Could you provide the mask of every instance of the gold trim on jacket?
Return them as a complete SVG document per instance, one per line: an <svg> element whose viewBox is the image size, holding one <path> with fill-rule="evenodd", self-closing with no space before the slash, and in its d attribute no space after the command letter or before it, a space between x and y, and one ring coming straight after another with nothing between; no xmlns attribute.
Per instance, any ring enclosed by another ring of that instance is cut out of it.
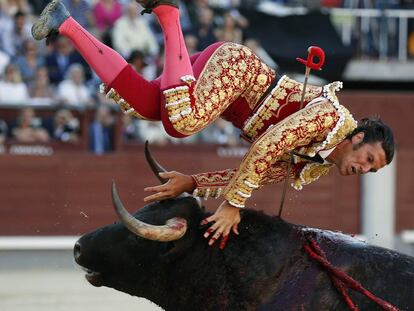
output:
<svg viewBox="0 0 414 311"><path fill-rule="evenodd" d="M268 96L264 100L253 114L245 122L242 128L243 134L252 142L266 130L265 126L269 126L269 120L272 118L279 118L280 111L293 104L300 103L303 84L292 79L285 75L284 74L279 80ZM320 96L323 92L323 88L308 85L305 92L304 101L302 105L301 109L314 99Z"/></svg>
<svg viewBox="0 0 414 311"><path fill-rule="evenodd" d="M102 83L100 86L100 93L105 95L105 97L114 100L115 103L120 107L121 111L125 114L130 115L139 119L152 121L156 121L157 120L147 118L141 115L132 107L130 105L127 101L123 99L119 93L114 89L112 88L108 90L108 89L106 85Z"/></svg>
<svg viewBox="0 0 414 311"><path fill-rule="evenodd" d="M183 83L163 91L166 103L166 107L170 121L176 131L185 135L191 135L203 129L215 120L239 97L243 97L252 109L271 83L275 75L275 71L265 64L248 48L238 44L228 42L223 44L214 51L205 65L197 80L192 77L188 80L188 76L181 78Z"/></svg>
<svg viewBox="0 0 414 311"><path fill-rule="evenodd" d="M306 146L318 139L321 133L325 133L333 128L339 119L337 111L329 101L326 101L307 107L289 116L277 124L270 128L256 140L243 160L238 171L229 184L223 192L224 198L232 205L240 208L244 207L246 199L249 198L254 190L262 185L262 179L266 176L267 172L274 164L292 151L301 146Z"/></svg>
<svg viewBox="0 0 414 311"><path fill-rule="evenodd" d="M319 152L323 150L328 150L333 148L341 142L357 127L357 123L350 112L344 106L340 105L335 91L339 91L342 87L342 82L334 82L325 86L324 87L324 97L328 99L337 110L339 117L339 119L334 128L327 134L325 139L319 143L315 143L311 147L298 149L298 153L305 154L311 157L315 156ZM333 165L331 164L321 164L312 162L305 165L296 179L292 185L297 190L302 189L303 185L306 185L314 181L327 174Z"/></svg>
<svg viewBox="0 0 414 311"><path fill-rule="evenodd" d="M335 82L324 87L324 96L327 100L307 107L293 114L270 128L256 140L244 158L238 170L232 172L233 178L228 182L229 175L226 174L226 181L217 180L216 174L214 183L221 183L219 187L223 187L223 183L228 183L223 192L224 197L232 205L240 208L244 207L246 201L254 190L261 187L265 184L279 182L285 178L287 173L287 162L290 158L289 152L293 150L312 157L319 151L331 149L344 140L355 128L357 124L348 110L339 103L335 93L341 87L341 83ZM294 179L292 186L297 190L327 174L333 164L321 164L305 160L305 166L300 169L304 159L298 159L293 166L291 175ZM208 179L202 186L208 189Z"/></svg>

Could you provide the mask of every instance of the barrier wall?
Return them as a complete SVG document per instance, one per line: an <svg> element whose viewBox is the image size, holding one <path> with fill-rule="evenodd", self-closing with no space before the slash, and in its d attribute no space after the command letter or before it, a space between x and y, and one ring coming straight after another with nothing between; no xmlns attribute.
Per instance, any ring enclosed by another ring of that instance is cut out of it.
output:
<svg viewBox="0 0 414 311"><path fill-rule="evenodd" d="M159 184L145 162L143 155L143 147L136 146L136 151L103 156L96 156L85 153L76 153L72 154L56 152L54 156L13 156L7 155L0 157L0 169L2 177L0 181L0 235L46 235L65 234L76 235L92 229L99 225L112 222L116 219L111 203L110 188L112 180L116 180L122 200L131 212L145 205L142 200L145 194L143 190L144 186ZM288 220L321 227L357 232L359 227L358 178L343 179L334 174L299 192L292 188L288 191L285 208L285 215ZM213 146L172 146L153 149L153 153L165 167L188 173L196 171L205 171L235 166L242 159L233 157L218 157L217 152L224 152ZM272 214L277 212L281 195L282 184L267 187L255 194L250 206ZM216 208L221 201L215 200L207 200L206 205L210 210Z"/></svg>

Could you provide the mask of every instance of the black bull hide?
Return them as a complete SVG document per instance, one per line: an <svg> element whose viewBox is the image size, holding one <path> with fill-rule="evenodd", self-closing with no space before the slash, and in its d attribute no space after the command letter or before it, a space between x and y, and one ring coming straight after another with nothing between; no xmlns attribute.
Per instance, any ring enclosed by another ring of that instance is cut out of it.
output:
<svg viewBox="0 0 414 311"><path fill-rule="evenodd" d="M284 310L313 310L317 311L332 310L349 310L342 298L334 288L326 271L310 259L303 247L305 234L310 234L318 242L332 264L345 271L373 293L402 310L414 310L414 258L387 249L371 246L345 235L334 232L312 229L288 223L280 219L250 210L244 210L239 228L240 236L232 235L225 250L220 250L217 245L210 248L203 236L206 227L200 227L200 222L205 216L193 198L189 197L160 202L148 205L138 211L135 217L152 224L158 225L175 216L183 217L188 223L187 233L180 239L170 242L159 242L146 240L131 233L120 223L109 225L81 237L75 247L75 260L86 269L89 282L96 286L107 286L132 295L147 298L168 311L199 311ZM350 291L351 296L362 311L382 309L358 293Z"/></svg>

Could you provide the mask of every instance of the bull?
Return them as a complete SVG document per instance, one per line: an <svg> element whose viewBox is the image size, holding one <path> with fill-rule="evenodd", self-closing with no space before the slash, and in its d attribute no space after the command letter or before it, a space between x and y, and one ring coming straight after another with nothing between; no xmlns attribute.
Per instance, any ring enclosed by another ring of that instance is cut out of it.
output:
<svg viewBox="0 0 414 311"><path fill-rule="evenodd" d="M361 283L374 294L389 302L401 310L414 310L414 258L394 251L370 245L349 236L337 232L315 229L289 223L278 217L272 217L254 210L243 210L238 236L232 236L224 250L220 250L217 246L209 247L203 236L205 229L199 224L207 215L200 207L197 200L190 196L167 200L146 205L133 215L129 214L123 205L113 183L112 192L114 207L121 221L96 230L81 237L73 248L76 262L86 270L86 278L93 286L106 286L136 296L146 298L168 311L228 311L257 310L262 311L349 310L348 306L333 284L325 269L311 259L303 247L310 235L320 245L331 263ZM379 306L359 293L351 292L350 296L361 310L381 310Z"/></svg>

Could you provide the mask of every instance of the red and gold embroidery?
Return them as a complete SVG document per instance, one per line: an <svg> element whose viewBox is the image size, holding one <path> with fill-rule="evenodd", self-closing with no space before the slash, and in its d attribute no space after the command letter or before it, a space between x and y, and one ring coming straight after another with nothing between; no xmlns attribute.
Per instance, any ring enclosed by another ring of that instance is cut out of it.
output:
<svg viewBox="0 0 414 311"><path fill-rule="evenodd" d="M330 168L332 168L334 164L322 164L316 163L310 162L312 163L307 163L300 173L298 178L292 183L292 187L296 189L296 190L300 190L304 187L303 186L315 181L321 177L327 175L329 172Z"/></svg>
<svg viewBox="0 0 414 311"><path fill-rule="evenodd" d="M263 102L253 115L248 119L246 121L243 127L243 134L251 140L255 140L259 136L272 124L275 124L279 122L290 113L295 112L303 108L300 104L303 84L296 81L284 75L278 82L276 86ZM312 100L322 95L322 87L317 87L308 85L306 91L303 106L304 106Z"/></svg>
<svg viewBox="0 0 414 311"><path fill-rule="evenodd" d="M190 94L190 89L188 85L179 86L174 88L169 89L163 92L166 100L166 108L168 112L170 122L177 128L182 126L186 120L186 116L190 115L192 111L191 105Z"/></svg>
<svg viewBox="0 0 414 311"><path fill-rule="evenodd" d="M328 100L305 108L293 114L269 129L266 133L259 137L243 160L239 169L223 193L226 200L234 206L243 208L248 195L262 184L267 172L277 161L281 160L281 156L285 155L299 146L304 146L309 145L318 134L332 129L335 125L339 118L338 114L335 108ZM241 196L240 192L244 193Z"/></svg>
<svg viewBox="0 0 414 311"><path fill-rule="evenodd" d="M350 133L357 127L357 123L354 119L352 115L344 106L340 105L335 92L342 88L342 82L334 82L324 87L324 97L328 99L337 110L339 118L334 128L328 133L322 142L313 144L311 147L298 151L312 157L322 150L328 150L334 147L346 138L346 136ZM314 181L327 174L329 170L333 165L327 164L308 163L302 170L297 178L292 185L297 190L302 189L303 185L306 185Z"/></svg>
<svg viewBox="0 0 414 311"><path fill-rule="evenodd" d="M202 197L206 199L210 197L217 198L221 195L223 188L227 186L227 185L234 175L237 170L235 169L229 169L227 170L212 172L203 173L192 175L193 180L194 180L196 185L196 189L194 190L193 195L198 197Z"/></svg>
<svg viewBox="0 0 414 311"><path fill-rule="evenodd" d="M327 100L309 106L289 116L279 123L269 128L267 132L259 137L245 157L238 171L234 171L222 179L221 172L208 174L201 177L200 181L204 179L205 185L200 187L199 196L211 196L215 197L221 194L221 189L225 187L223 193L225 198L234 206L243 208L246 200L251 196L252 191L266 184L279 182L286 178L287 164L290 159L288 153L295 149L300 153L313 156L319 151L333 148L345 138L358 125L346 108L340 105L334 92L341 88L341 82L335 82L324 87L324 96ZM303 167L299 160L299 164L295 164L292 168L290 178L295 178L292 186L298 190L304 185L308 184L327 174L333 164L306 163Z"/></svg>
<svg viewBox="0 0 414 311"><path fill-rule="evenodd" d="M285 179L287 174L288 161L290 160L290 156L289 156L285 159L287 160L282 160L278 161L274 164L266 171L262 177L260 184L260 187L267 184L279 183ZM295 167L293 166L291 170L290 175L291 178L295 176Z"/></svg>
<svg viewBox="0 0 414 311"><path fill-rule="evenodd" d="M267 89L274 78L275 74L273 70L265 64L253 53L246 47L232 43L225 43L218 48L212 55L206 64L197 81L187 80L184 85L175 87L164 91L166 101L166 105L171 123L178 132L187 135L193 134L201 130L220 116L227 107L239 97L243 96L251 107L255 106L257 102Z"/></svg>
<svg viewBox="0 0 414 311"><path fill-rule="evenodd" d="M114 89L112 88L108 90L108 89L106 85L102 83L100 86L100 93L105 94L106 97L115 101L116 105L117 103L121 110L124 114L127 114L140 119L145 120L155 121L155 120L144 117L138 113L135 109L131 107L129 103L123 99L119 93Z"/></svg>

